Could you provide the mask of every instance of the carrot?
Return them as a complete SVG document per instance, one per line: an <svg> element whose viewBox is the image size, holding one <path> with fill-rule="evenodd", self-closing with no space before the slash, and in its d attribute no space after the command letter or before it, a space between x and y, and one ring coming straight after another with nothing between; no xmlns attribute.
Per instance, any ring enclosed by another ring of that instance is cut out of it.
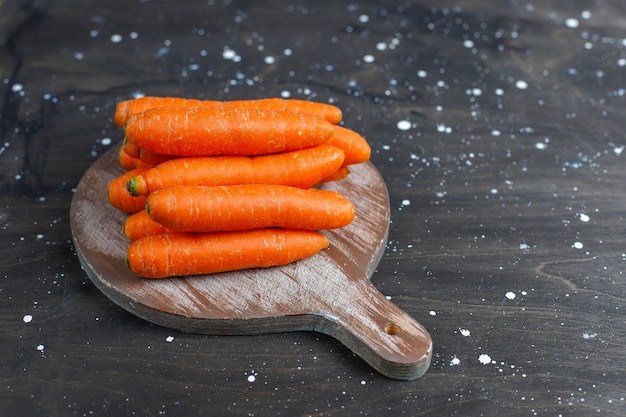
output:
<svg viewBox="0 0 626 417"><path fill-rule="evenodd" d="M156 107L131 116L125 124L125 141L150 151L163 154L185 156L201 156L227 154L249 155L270 154L306 148L322 144L333 136L335 126L324 120L307 115L266 110L236 108L223 106L216 107Z"/></svg>
<svg viewBox="0 0 626 417"><path fill-rule="evenodd" d="M153 166L156 166L166 161L173 159L178 158L178 156L172 155L168 155L152 152L146 149L140 149L138 150L138 154L137 158L145 164Z"/></svg>
<svg viewBox="0 0 626 417"><path fill-rule="evenodd" d="M128 213L135 213L145 208L146 196L133 196L127 191L126 184L129 179L146 172L148 168L138 168L127 172L126 172L117 177L108 184L107 197L110 204L116 208Z"/></svg>
<svg viewBox="0 0 626 417"><path fill-rule="evenodd" d="M118 160L121 167L127 170L132 170L138 168L151 168L155 166L147 163L137 158L131 156L125 151L123 147L120 147L119 156Z"/></svg>
<svg viewBox="0 0 626 417"><path fill-rule="evenodd" d="M344 152L336 147L326 144L301 150L277 154L252 157L242 156L229 156L185 157L167 161L129 180L127 187L131 195L147 195L156 190L177 185L206 185L279 184L303 188L308 188L338 171L344 162Z"/></svg>
<svg viewBox="0 0 626 417"><path fill-rule="evenodd" d="M320 181L320 183L324 183L341 180L342 179L346 177L347 177L350 172L349 168L346 166L342 166L334 173L324 178Z"/></svg>
<svg viewBox="0 0 626 417"><path fill-rule="evenodd" d="M353 220L355 213L353 204L339 193L327 190L305 189L281 185L247 184L245 185L219 186L209 187L205 186L183 185L161 189L149 194L146 203L146 211L153 220L173 230L191 232L202 232L225 231L274 227L315 230L340 228L348 224Z"/></svg>
<svg viewBox="0 0 626 417"><path fill-rule="evenodd" d="M331 145L344 149L345 157L344 165L350 165L364 162L370 159L371 153L371 149L369 144L361 135L354 131L339 125L334 125L333 127L335 131L329 142Z"/></svg>
<svg viewBox="0 0 626 417"><path fill-rule="evenodd" d="M132 157L124 151L123 147L120 147L119 150L118 159L119 165L123 168L127 170L131 170L137 168L135 164L136 162L135 158Z"/></svg>
<svg viewBox="0 0 626 417"><path fill-rule="evenodd" d="M242 108L254 108L312 115L324 119L333 124L339 123L342 119L342 112L338 107L329 104L305 100L274 98L268 98L257 100L242 100L228 101L223 103L224 105Z"/></svg>
<svg viewBox="0 0 626 417"><path fill-rule="evenodd" d="M142 237L150 235L167 233L173 231L154 221L150 218L145 210L142 210L127 217L124 223L123 230L124 233L129 240L134 241Z"/></svg>
<svg viewBox="0 0 626 417"><path fill-rule="evenodd" d="M139 158L139 147L133 144L127 143L125 140L122 144L121 148L125 153L134 158Z"/></svg>
<svg viewBox="0 0 626 417"><path fill-rule="evenodd" d="M254 268L264 268L283 265L303 259L319 252L327 247L329 243L327 236L315 231L274 229L262 229L231 232L222 232L198 234L192 233L178 233L147 236L131 243L127 252L127 264L134 274L147 278L164 278L169 277L208 274Z"/></svg>
<svg viewBox="0 0 626 417"><path fill-rule="evenodd" d="M221 101L188 99L176 97L158 97L149 96L128 100L118 103L114 117L115 124L121 127L125 124L128 118L134 114L141 113L151 108L167 106L228 106L242 108L253 108L307 114L325 119L333 124L339 123L342 119L342 113L340 109L333 105L305 100L272 98L252 100Z"/></svg>

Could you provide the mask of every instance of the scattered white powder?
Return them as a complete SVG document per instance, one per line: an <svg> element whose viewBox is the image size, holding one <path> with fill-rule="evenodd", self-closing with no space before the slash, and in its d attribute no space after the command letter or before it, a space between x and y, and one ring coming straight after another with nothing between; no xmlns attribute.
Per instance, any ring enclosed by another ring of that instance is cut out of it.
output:
<svg viewBox="0 0 626 417"><path fill-rule="evenodd" d="M256 378L255 375L249 375L247 379L248 381L248 382L252 383L255 382Z"/></svg>
<svg viewBox="0 0 626 417"><path fill-rule="evenodd" d="M596 337L598 335L595 333L585 333L587 332L583 333L583 338L586 339L591 339Z"/></svg>
<svg viewBox="0 0 626 417"><path fill-rule="evenodd" d="M373 55L369 54L363 57L363 61L367 63L373 63L375 61L375 57Z"/></svg>
<svg viewBox="0 0 626 417"><path fill-rule="evenodd" d="M122 42L123 38L121 34L113 34L112 36L111 34L110 41L113 43L118 43Z"/></svg>
<svg viewBox="0 0 626 417"><path fill-rule="evenodd" d="M411 122L407 120L401 120L397 122L397 128L400 130L405 131L410 129L411 127Z"/></svg>
<svg viewBox="0 0 626 417"><path fill-rule="evenodd" d="M465 337L469 337L471 334L470 330L463 328L459 328L459 331L461 335Z"/></svg>
<svg viewBox="0 0 626 417"><path fill-rule="evenodd" d="M455 366L460 364L460 360L456 355L452 357L450 361L450 366Z"/></svg>
<svg viewBox="0 0 626 417"><path fill-rule="evenodd" d="M507 299L512 300L516 298L516 294L513 292L510 291L506 293L505 296Z"/></svg>
<svg viewBox="0 0 626 417"><path fill-rule="evenodd" d="M473 41L471 40L466 40L463 42L463 46L466 48L470 49L474 47L475 45Z"/></svg>
<svg viewBox="0 0 626 417"><path fill-rule="evenodd" d="M432 316L436 316L437 313L435 311L431 310L430 312L429 310L429 314Z"/></svg>
<svg viewBox="0 0 626 417"><path fill-rule="evenodd" d="M43 344L39 344L37 347L37 350L42 352L43 350L44 352L45 346Z"/></svg>
<svg viewBox="0 0 626 417"><path fill-rule="evenodd" d="M411 203L411 201L407 199L403 199L405 200L402 200L401 205L404 206L409 206Z"/></svg>
<svg viewBox="0 0 626 417"><path fill-rule="evenodd" d="M483 354L479 355L478 359L481 364L486 365L490 363L491 363L492 359L491 358L488 354Z"/></svg>
<svg viewBox="0 0 626 417"><path fill-rule="evenodd" d="M572 247L576 249L582 249L584 245L583 244L582 242L577 241L572 244Z"/></svg>
<svg viewBox="0 0 626 417"><path fill-rule="evenodd" d="M167 336L165 340L168 342L170 342L170 343L174 341L174 336L170 336L172 335L168 336Z"/></svg>
<svg viewBox="0 0 626 417"><path fill-rule="evenodd" d="M578 216L580 221L584 222L588 222L590 221L590 217L586 214L584 213L580 213Z"/></svg>
<svg viewBox="0 0 626 417"><path fill-rule="evenodd" d="M240 62L242 57L238 55L234 50L227 46L223 48L222 56L224 59L231 60L235 62Z"/></svg>
<svg viewBox="0 0 626 417"><path fill-rule="evenodd" d="M569 18L565 20L565 25L570 28L576 28L578 27L580 23L578 19L574 18Z"/></svg>
<svg viewBox="0 0 626 417"><path fill-rule="evenodd" d="M101 144L105 146L109 146L112 142L112 139L109 137L105 137L100 140Z"/></svg>
<svg viewBox="0 0 626 417"><path fill-rule="evenodd" d="M547 149L548 145L546 143L542 142L538 142L535 144L535 148L539 150L543 150Z"/></svg>
<svg viewBox="0 0 626 417"><path fill-rule="evenodd" d="M526 81L522 80L518 80L515 84L515 86L519 89L526 89L528 88L528 84Z"/></svg>
<svg viewBox="0 0 626 417"><path fill-rule="evenodd" d="M23 84L17 83L16 83L12 85L11 88L12 91L17 93L23 91L24 87Z"/></svg>
<svg viewBox="0 0 626 417"><path fill-rule="evenodd" d="M519 249L523 250L527 250L529 249L529 245L526 243L523 243L519 244Z"/></svg>
<svg viewBox="0 0 626 417"><path fill-rule="evenodd" d="M24 315L23 319L24 323L29 323L33 320L33 316L29 314L25 315Z"/></svg>
<svg viewBox="0 0 626 417"><path fill-rule="evenodd" d="M264 58L264 62L267 64L271 64L275 63L275 58L272 56L267 56Z"/></svg>

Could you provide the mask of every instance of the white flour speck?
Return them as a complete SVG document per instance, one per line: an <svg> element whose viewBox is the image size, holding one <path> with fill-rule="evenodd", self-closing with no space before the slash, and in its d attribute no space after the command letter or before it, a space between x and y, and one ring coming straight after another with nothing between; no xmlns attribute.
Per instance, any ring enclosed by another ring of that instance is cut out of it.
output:
<svg viewBox="0 0 626 417"><path fill-rule="evenodd" d="M585 339L589 339L594 338L598 335L595 333L585 333L587 332L583 333L583 338Z"/></svg>
<svg viewBox="0 0 626 417"><path fill-rule="evenodd" d="M101 142L101 144L105 146L109 146L112 142L112 139L109 137L104 137L106 138L102 138L100 142Z"/></svg>
<svg viewBox="0 0 626 417"><path fill-rule="evenodd" d="M582 249L584 245L583 244L582 242L577 241L572 244L572 247L576 249Z"/></svg>
<svg viewBox="0 0 626 417"><path fill-rule="evenodd" d="M459 331L461 335L465 337L469 337L471 334L470 330L463 328L459 328Z"/></svg>
<svg viewBox="0 0 626 417"><path fill-rule="evenodd" d="M43 344L39 344L37 347L37 350L42 352L43 350L44 352L45 346Z"/></svg>
<svg viewBox="0 0 626 417"><path fill-rule="evenodd" d="M505 296L507 299L512 300L516 298L516 294L513 292L510 291L506 293Z"/></svg>
<svg viewBox="0 0 626 417"><path fill-rule="evenodd" d="M409 206L411 204L410 200L406 199L404 199L403 201L402 199L401 205L404 206Z"/></svg>
<svg viewBox="0 0 626 417"><path fill-rule="evenodd" d="M21 92L24 88L23 84L17 83L16 83L12 85L11 88L12 91L18 93L16 92Z"/></svg>
<svg viewBox="0 0 626 417"><path fill-rule="evenodd" d="M437 313L435 311L431 310L430 312L429 310L429 314L432 316L436 316Z"/></svg>
<svg viewBox="0 0 626 417"><path fill-rule="evenodd" d="M248 382L252 383L255 382L256 378L255 375L249 375L247 379L248 381Z"/></svg>
<svg viewBox="0 0 626 417"><path fill-rule="evenodd" d="M542 142L538 142L535 144L535 148L539 150L544 150L548 147L546 143Z"/></svg>
<svg viewBox="0 0 626 417"><path fill-rule="evenodd" d="M583 213L579 213L579 215L578 216L580 221L584 222L588 222L590 221L590 217L587 214Z"/></svg>
<svg viewBox="0 0 626 417"><path fill-rule="evenodd" d="M479 355L478 359L481 364L486 365L490 363L491 363L492 359L491 358L488 354L483 354Z"/></svg>
<svg viewBox="0 0 626 417"><path fill-rule="evenodd" d="M528 88L528 84L526 81L522 80L518 80L515 84L515 86L519 89L523 90Z"/></svg>
<svg viewBox="0 0 626 417"><path fill-rule="evenodd" d="M361 380L361 385L366 385L367 382L365 380Z"/></svg>
<svg viewBox="0 0 626 417"><path fill-rule="evenodd" d="M267 64L271 64L275 63L275 58L272 56L267 56L264 58L264 62Z"/></svg>
<svg viewBox="0 0 626 417"><path fill-rule="evenodd" d="M122 42L123 38L122 35L118 34L113 34L112 36L111 34L110 41L113 43L118 43Z"/></svg>
<svg viewBox="0 0 626 417"><path fill-rule="evenodd" d="M363 61L367 63L373 63L375 61L375 57L373 55L369 54L363 57Z"/></svg>
<svg viewBox="0 0 626 417"><path fill-rule="evenodd" d="M238 54L232 49L228 47L226 47L223 49L222 56L223 58L229 60L237 60Z"/></svg>
<svg viewBox="0 0 626 417"><path fill-rule="evenodd" d="M170 336L172 335L168 336L167 336L165 340L168 342L171 342L169 343L173 342L174 338L174 336Z"/></svg>
<svg viewBox="0 0 626 417"><path fill-rule="evenodd" d="M565 25L570 28L576 28L578 27L580 23L578 19L574 18L569 18L565 20Z"/></svg>
<svg viewBox="0 0 626 417"><path fill-rule="evenodd" d="M460 360L456 355L452 357L450 361L450 366L455 366L460 364Z"/></svg>
<svg viewBox="0 0 626 417"><path fill-rule="evenodd" d="M613 150L616 156L620 156L624 150L625 146L623 144L622 146L616 147ZM622 66L626 66L626 61L625 59L624 65L620 65Z"/></svg>
<svg viewBox="0 0 626 417"><path fill-rule="evenodd" d="M529 245L526 243L523 243L519 244L519 249L523 250L527 250L529 249Z"/></svg>
<svg viewBox="0 0 626 417"><path fill-rule="evenodd" d="M397 128L400 130L405 131L410 129L411 127L411 122L407 120L401 120L397 122Z"/></svg>
<svg viewBox="0 0 626 417"><path fill-rule="evenodd" d="M24 323L29 323L33 320L33 316L29 314L25 315L24 315L23 319Z"/></svg>
<svg viewBox="0 0 626 417"><path fill-rule="evenodd" d="M471 40L466 40L463 42L463 46L466 48L470 49L474 47L475 45L473 41Z"/></svg>

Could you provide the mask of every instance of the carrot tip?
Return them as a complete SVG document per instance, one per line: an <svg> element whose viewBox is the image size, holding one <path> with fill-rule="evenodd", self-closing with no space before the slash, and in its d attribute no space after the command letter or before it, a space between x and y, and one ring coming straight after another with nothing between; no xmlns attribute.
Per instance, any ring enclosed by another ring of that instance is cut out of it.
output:
<svg viewBox="0 0 626 417"><path fill-rule="evenodd" d="M126 186L129 193L134 196L143 196L148 195L148 187L147 182L141 174L137 176L133 177L127 182Z"/></svg>

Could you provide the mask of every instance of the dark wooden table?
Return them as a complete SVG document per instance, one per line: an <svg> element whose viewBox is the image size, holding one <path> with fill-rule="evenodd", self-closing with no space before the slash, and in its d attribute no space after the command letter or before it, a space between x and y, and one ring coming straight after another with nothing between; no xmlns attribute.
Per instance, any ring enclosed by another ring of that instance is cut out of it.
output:
<svg viewBox="0 0 626 417"><path fill-rule="evenodd" d="M477 0L462 2L300 2L290 6L278 1L75 1L39 2L0 0L0 217L2 228L0 324L0 414L4 416L207 416L407 415L412 416L622 416L626 407L626 278L625 115L626 111L626 5L619 0L537 3ZM83 173L122 138L112 119L116 102L142 94L221 99L279 96L333 102L344 110L344 124L362 133L373 146L372 160L387 182L392 206L389 244L372 281L379 290L428 329L434 342L432 365L422 378L409 382L384 378L332 337L308 332L247 336L191 335L152 325L119 308L95 288L82 271L71 238L69 210L73 192Z"/></svg>

